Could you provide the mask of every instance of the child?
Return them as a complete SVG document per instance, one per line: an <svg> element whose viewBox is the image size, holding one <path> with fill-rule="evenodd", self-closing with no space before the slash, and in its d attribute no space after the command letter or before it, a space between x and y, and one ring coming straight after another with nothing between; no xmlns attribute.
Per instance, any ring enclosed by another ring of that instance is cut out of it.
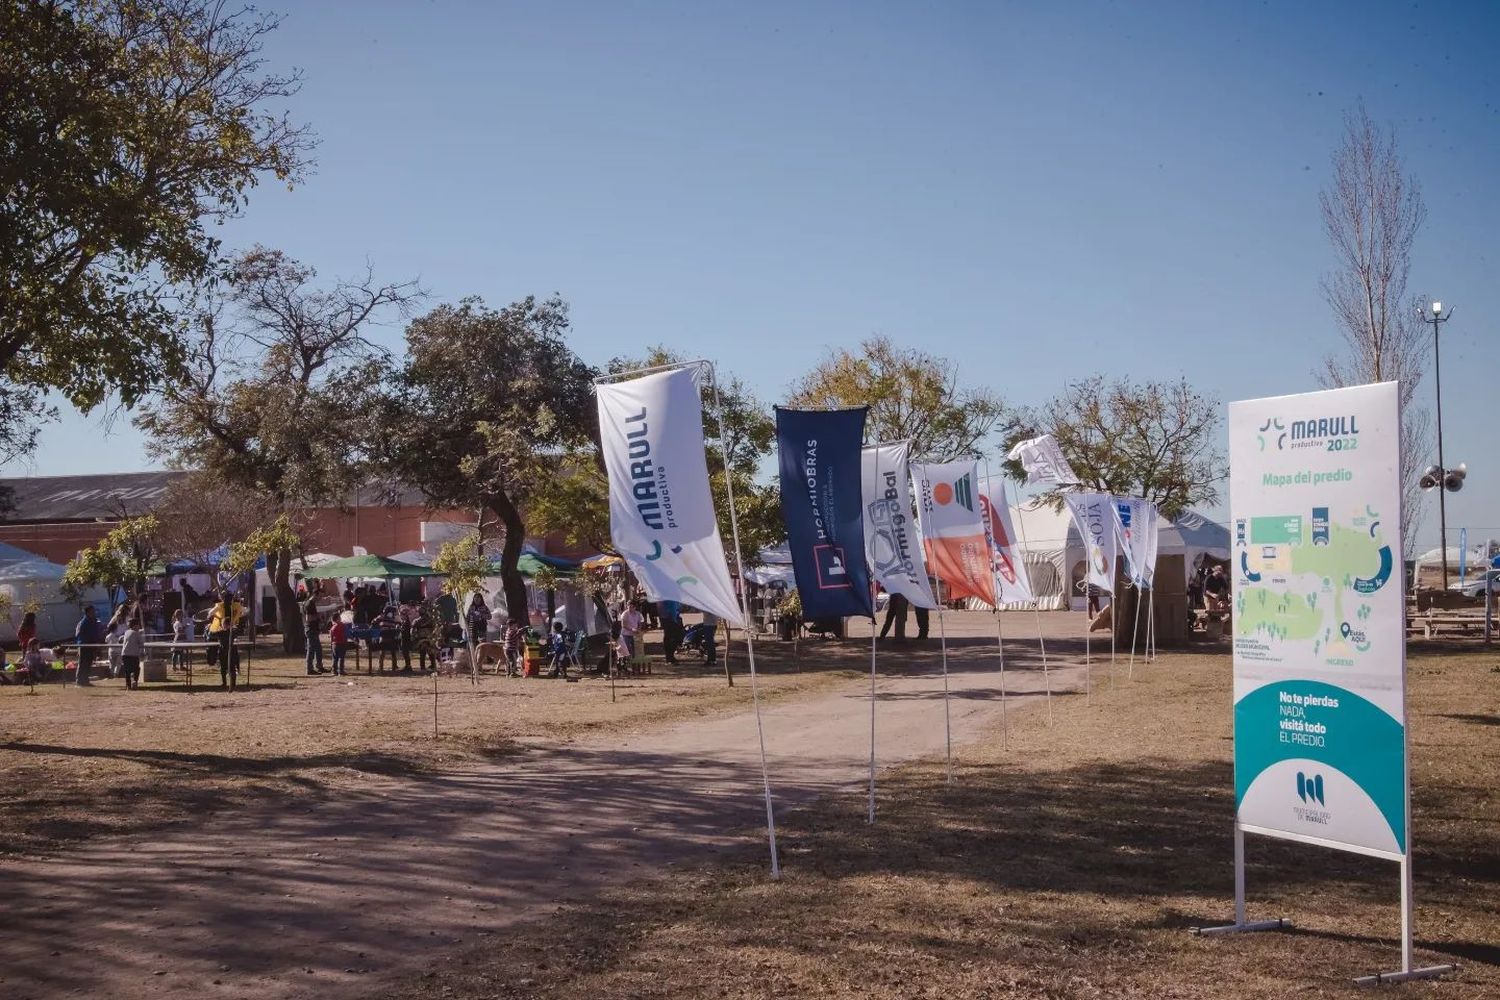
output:
<svg viewBox="0 0 1500 1000"><path fill-rule="evenodd" d="M345 658L347 647L348 626L344 621L342 615L335 615L329 633L332 650L332 673L336 676L346 675Z"/></svg>
<svg viewBox="0 0 1500 1000"><path fill-rule="evenodd" d="M172 622L172 640L174 644L184 643L190 639L189 628L183 611L179 609L173 613ZM187 650L174 646L171 655L171 667L175 670L185 669L187 662Z"/></svg>
<svg viewBox="0 0 1500 1000"><path fill-rule="evenodd" d="M127 690L136 690L139 686L141 662L144 651L144 631L138 618L130 618L122 635L121 650L122 672L126 681Z"/></svg>
<svg viewBox="0 0 1500 1000"><path fill-rule="evenodd" d="M553 628L549 649L552 668L551 676L556 677L560 676L566 678L569 658L569 652L567 636L562 622L555 622Z"/></svg>
<svg viewBox="0 0 1500 1000"><path fill-rule="evenodd" d="M524 630L519 622L513 619L507 622L504 634L504 650L507 662L507 676L517 676L520 672L522 664L522 652L524 641Z"/></svg>

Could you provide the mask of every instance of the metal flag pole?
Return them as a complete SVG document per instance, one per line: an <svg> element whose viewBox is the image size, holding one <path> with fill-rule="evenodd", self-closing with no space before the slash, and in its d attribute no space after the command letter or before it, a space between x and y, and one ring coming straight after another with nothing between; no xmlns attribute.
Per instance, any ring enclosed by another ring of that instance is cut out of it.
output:
<svg viewBox="0 0 1500 1000"><path fill-rule="evenodd" d="M1043 633L1039 602L1034 591L1032 597L1033 608L1041 657L1048 713L1048 725L1051 726L1053 721L1052 710L1052 695L1048 670L1048 661L1045 640ZM1023 546L1029 548L1021 509L1018 505L1016 518ZM1024 554L1022 558L1024 565Z"/></svg>
<svg viewBox="0 0 1500 1000"><path fill-rule="evenodd" d="M953 784L953 764L950 709L949 704L949 681L944 610L945 606L942 600L937 600L938 610L944 691L945 740L946 748L947 783Z"/></svg>
<svg viewBox="0 0 1500 1000"><path fill-rule="evenodd" d="M869 765L869 785L867 823L873 824L875 820L876 761L876 693L877 671L877 642L878 632L876 620L872 612L870 692L870 742Z"/></svg>
<svg viewBox="0 0 1500 1000"><path fill-rule="evenodd" d="M1152 584L1148 589L1148 612L1146 654L1146 662L1154 662L1156 651L1156 632L1154 612L1154 578Z"/></svg>
<svg viewBox="0 0 1500 1000"><path fill-rule="evenodd" d="M992 609L997 629L997 648L999 660L1001 713L1002 715L1002 744L1008 743L1007 698L1005 676L1005 657L1003 643L1003 631L999 607L998 584L994 575L995 555L995 542L990 525L984 524L987 549L987 560L991 587ZM990 477L987 457L984 457L986 487ZM986 489L981 489L981 493L986 493Z"/></svg>
<svg viewBox="0 0 1500 1000"><path fill-rule="evenodd" d="M737 588L747 646L747 653L762 772L772 879L780 879L780 868L776 840L774 814L758 689L758 679L754 650L754 630L750 622L734 492L723 424L722 409L716 370L712 362L702 362L707 366L713 387L719 442L724 463L726 491L731 521L732 536L739 584Z"/></svg>
<svg viewBox="0 0 1500 1000"><path fill-rule="evenodd" d="M1133 680L1133 668L1140 622L1142 584L1138 583L1135 586L1135 612L1132 632L1130 657L1128 663L1128 678Z"/></svg>
<svg viewBox="0 0 1500 1000"><path fill-rule="evenodd" d="M1118 534L1111 523L1111 542L1110 581L1111 586L1110 597L1110 684L1113 691L1115 681L1114 674L1116 655L1117 617L1115 606L1117 602L1116 595L1118 588ZM1118 520L1118 514L1112 511L1112 518ZM1109 502L1113 505L1112 495Z"/></svg>

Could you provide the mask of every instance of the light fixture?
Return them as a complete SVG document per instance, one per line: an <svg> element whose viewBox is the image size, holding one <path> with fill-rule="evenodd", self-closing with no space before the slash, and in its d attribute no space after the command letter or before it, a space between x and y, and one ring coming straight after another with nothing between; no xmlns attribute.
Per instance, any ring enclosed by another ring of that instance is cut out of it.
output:
<svg viewBox="0 0 1500 1000"><path fill-rule="evenodd" d="M1434 315L1442 314L1442 303L1439 301L1434 301L1431 308Z"/></svg>

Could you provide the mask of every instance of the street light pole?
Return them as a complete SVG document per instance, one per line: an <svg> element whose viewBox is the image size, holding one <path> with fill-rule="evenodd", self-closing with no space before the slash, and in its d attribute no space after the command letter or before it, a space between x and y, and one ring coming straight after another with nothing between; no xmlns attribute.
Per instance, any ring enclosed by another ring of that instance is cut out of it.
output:
<svg viewBox="0 0 1500 1000"><path fill-rule="evenodd" d="M1444 314L1441 301L1432 301L1430 311L1423 310L1423 318L1432 324L1434 332L1434 364L1436 399L1438 467L1442 470L1442 475L1446 477L1447 469L1444 461L1441 398L1441 378L1439 336L1439 324L1451 318L1452 307ZM1445 485L1440 481L1438 485L1440 516L1440 547L1442 558L1442 591L1446 593L1449 581L1449 564L1446 540Z"/></svg>

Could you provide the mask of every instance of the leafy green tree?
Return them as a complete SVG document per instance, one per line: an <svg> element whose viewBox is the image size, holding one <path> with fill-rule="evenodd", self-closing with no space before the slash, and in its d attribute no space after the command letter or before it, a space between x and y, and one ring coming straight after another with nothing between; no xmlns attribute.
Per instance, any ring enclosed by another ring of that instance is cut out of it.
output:
<svg viewBox="0 0 1500 1000"><path fill-rule="evenodd" d="M81 551L66 565L60 588L69 601L80 602L87 591L94 587L105 587L109 591L111 606L115 606L144 589L147 570L161 557L157 539L161 523L153 514L122 520L92 547Z"/></svg>
<svg viewBox="0 0 1500 1000"><path fill-rule="evenodd" d="M0 412L8 422L46 417L39 392L54 389L85 411L114 394L129 407L177 374L184 359L182 300L214 273L220 249L212 228L244 210L250 189L267 176L291 184L305 171L313 137L274 106L298 90L298 77L267 72L260 52L264 37L278 26L277 18L207 0L0 0L0 358L0 393L20 395L27 405ZM30 447L24 426L0 432L0 439Z"/></svg>
<svg viewBox="0 0 1500 1000"><path fill-rule="evenodd" d="M200 313L185 375L140 413L136 423L148 433L151 454L175 467L196 467L215 486L265 501L267 516L342 500L368 473L364 458L389 364L387 353L369 340L369 329L388 313L402 314L423 293L412 283L378 283L368 269L362 276L321 285L314 270L276 251L258 247L237 258L226 292ZM304 641L291 582L291 549L266 551L267 571L275 589L284 649L299 652Z"/></svg>
<svg viewBox="0 0 1500 1000"><path fill-rule="evenodd" d="M1111 382L1097 374L1068 386L1061 394L1028 415L1007 444L1045 432L1052 433L1084 487L1125 496L1142 496L1154 502L1165 516L1174 518L1194 504L1214 503L1228 466L1217 442L1222 409L1217 399L1194 390L1185 380L1134 382L1123 378Z"/></svg>
<svg viewBox="0 0 1500 1000"><path fill-rule="evenodd" d="M477 683L479 669L477 651L465 611L472 598L481 592L484 579L489 571L490 561L483 555L481 537L476 533L443 544L433 561L432 568L443 575L443 590L454 598L457 603L471 670L471 683Z"/></svg>
<svg viewBox="0 0 1500 1000"><path fill-rule="evenodd" d="M913 454L931 462L982 456L996 430L1010 430L1011 412L1000 398L984 387L966 388L961 385L958 364L915 349L901 347L888 337L880 336L864 341L857 353L846 349L833 350L821 364L794 384L789 405L802 408L849 408L867 405L866 443L910 439Z"/></svg>
<svg viewBox="0 0 1500 1000"><path fill-rule="evenodd" d="M389 384L377 441L384 470L393 478L419 488L434 506L475 510L482 541L500 540L500 572L508 607L513 615L526 608L525 582L518 569L532 503L561 473L569 455L597 437L597 419L592 392L593 369L576 357L564 340L569 324L567 304L555 296L541 302L530 296L496 311L476 297L440 307L408 324L406 364Z"/></svg>

